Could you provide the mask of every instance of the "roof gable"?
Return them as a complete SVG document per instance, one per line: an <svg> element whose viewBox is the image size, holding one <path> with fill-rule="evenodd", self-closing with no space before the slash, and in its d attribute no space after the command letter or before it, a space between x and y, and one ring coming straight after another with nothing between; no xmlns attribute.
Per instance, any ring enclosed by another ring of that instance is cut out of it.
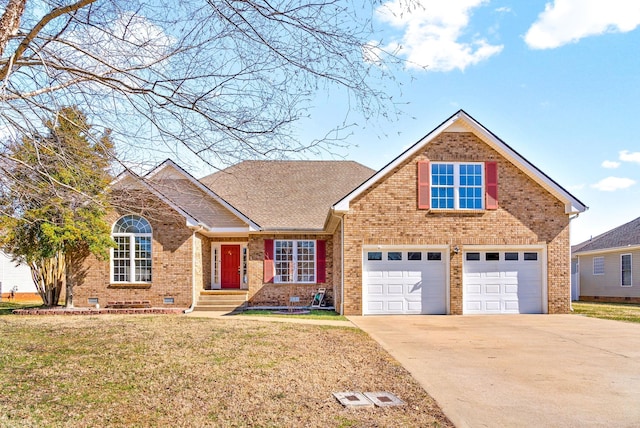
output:
<svg viewBox="0 0 640 428"><path fill-rule="evenodd" d="M427 145L442 133L447 132L471 132L475 135L548 191L564 204L566 214L575 214L586 211L587 207L580 201L514 150L503 141L470 116L464 110L459 110L424 137L377 172L363 184L356 188L332 207L337 211L348 211L351 201L363 193L397 167L416 155Z"/></svg>
<svg viewBox="0 0 640 428"><path fill-rule="evenodd" d="M110 186L113 190L118 188L132 190L139 189L143 189L147 191L169 206L180 215L185 218L188 227L197 227L199 222L193 217L179 206L177 205L166 196L157 190L141 177L140 177L131 171L127 170L119 174Z"/></svg>
<svg viewBox="0 0 640 428"><path fill-rule="evenodd" d="M185 218L189 227L197 227L202 228L203 233L218 234L247 232L253 230L259 230L259 226L170 160L166 160L143 177L139 177L131 172L124 173L116 180L114 185L130 187L135 186L142 186L171 207Z"/></svg>

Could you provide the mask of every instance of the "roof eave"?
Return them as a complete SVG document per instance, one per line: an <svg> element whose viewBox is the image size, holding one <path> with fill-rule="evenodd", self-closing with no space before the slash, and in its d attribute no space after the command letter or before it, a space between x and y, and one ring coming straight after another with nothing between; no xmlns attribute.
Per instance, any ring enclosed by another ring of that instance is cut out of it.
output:
<svg viewBox="0 0 640 428"><path fill-rule="evenodd" d="M572 255L579 256L585 256L597 254L613 253L617 252L630 251L635 251L640 250L640 244L629 244L631 245L624 246L605 248L590 250L582 251L584 250L575 251Z"/></svg>
<svg viewBox="0 0 640 428"><path fill-rule="evenodd" d="M276 233L281 234L331 234L324 228L303 228L281 227L275 227L271 228L267 227L263 228L259 231L262 234L272 234Z"/></svg>

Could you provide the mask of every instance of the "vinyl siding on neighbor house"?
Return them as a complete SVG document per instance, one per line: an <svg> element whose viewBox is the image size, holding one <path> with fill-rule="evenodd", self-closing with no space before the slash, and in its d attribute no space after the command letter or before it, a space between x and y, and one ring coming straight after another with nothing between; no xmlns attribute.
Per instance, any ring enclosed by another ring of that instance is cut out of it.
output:
<svg viewBox="0 0 640 428"><path fill-rule="evenodd" d="M596 252L589 254L582 254L578 255L579 265L579 278L580 300L599 300L595 298L635 298L640 299L640 247L632 247L631 249L625 248L618 250L604 252ZM621 284L621 254L631 254L632 264L632 285L623 287ZM603 257L604 261L604 275L593 275L593 261L594 257Z"/></svg>
<svg viewBox="0 0 640 428"><path fill-rule="evenodd" d="M4 253L0 251L0 298L5 300L11 298L11 291L15 289L14 299L19 300L36 300L39 298L31 275L31 271L28 265L21 264L16 266L16 263L11 260L11 258Z"/></svg>

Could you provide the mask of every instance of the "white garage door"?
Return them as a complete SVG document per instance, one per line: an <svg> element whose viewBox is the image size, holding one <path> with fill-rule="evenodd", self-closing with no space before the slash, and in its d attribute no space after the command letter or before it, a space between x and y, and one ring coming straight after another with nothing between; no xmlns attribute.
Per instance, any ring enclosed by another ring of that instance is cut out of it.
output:
<svg viewBox="0 0 640 428"><path fill-rule="evenodd" d="M440 249L403 249L393 250L365 249L363 256L363 314L446 314L447 310L446 275L445 251Z"/></svg>
<svg viewBox="0 0 640 428"><path fill-rule="evenodd" d="M536 313L542 313L544 309L543 300L543 284L542 255L540 250L524 251L468 251L464 253L463 302L463 314Z"/></svg>

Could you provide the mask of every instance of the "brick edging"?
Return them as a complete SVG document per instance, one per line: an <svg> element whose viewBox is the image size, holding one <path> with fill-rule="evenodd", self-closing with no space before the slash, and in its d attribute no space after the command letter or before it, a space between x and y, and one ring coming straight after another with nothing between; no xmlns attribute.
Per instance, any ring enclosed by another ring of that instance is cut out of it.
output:
<svg viewBox="0 0 640 428"><path fill-rule="evenodd" d="M17 309L11 312L16 315L94 315L117 314L182 314L185 309L151 308L128 308L124 309L106 308L97 309L91 308L76 308L72 309L60 308L36 308L34 309Z"/></svg>

